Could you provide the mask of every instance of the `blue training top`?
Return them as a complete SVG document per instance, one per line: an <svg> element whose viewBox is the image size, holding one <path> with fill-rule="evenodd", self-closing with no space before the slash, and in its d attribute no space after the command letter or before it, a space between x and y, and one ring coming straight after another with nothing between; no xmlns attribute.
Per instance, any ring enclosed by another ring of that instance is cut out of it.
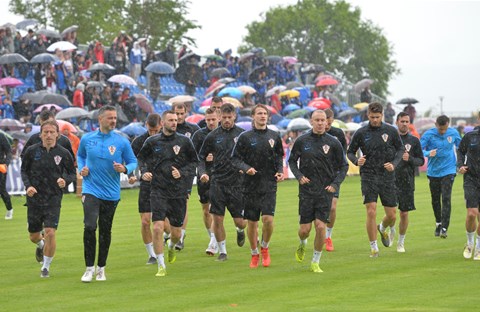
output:
<svg viewBox="0 0 480 312"><path fill-rule="evenodd" d="M125 165L127 169L127 174L136 169L137 165L137 160L127 139L111 130L107 135L103 133L99 130L84 135L81 139L77 155L77 162L80 172L85 166L89 168L89 174L83 178L83 194L90 194L100 199L114 201L120 199L120 174L114 170L114 161Z"/></svg>
<svg viewBox="0 0 480 312"><path fill-rule="evenodd" d="M458 148L461 138L457 130L449 127L444 135L440 135L437 128L433 128L426 131L422 136L420 140L422 147L424 156L428 157L427 170L427 176L434 177L443 177L452 174L456 174L456 157L455 148ZM436 156L432 157L429 157L430 151L436 149Z"/></svg>

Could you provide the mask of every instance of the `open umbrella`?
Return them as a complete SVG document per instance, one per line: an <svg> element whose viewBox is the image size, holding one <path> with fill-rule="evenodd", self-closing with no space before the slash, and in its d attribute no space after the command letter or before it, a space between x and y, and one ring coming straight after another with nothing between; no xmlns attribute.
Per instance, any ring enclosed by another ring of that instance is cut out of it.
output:
<svg viewBox="0 0 480 312"><path fill-rule="evenodd" d="M185 118L186 121L188 122L197 124L197 123L205 118L205 116L200 114L194 114Z"/></svg>
<svg viewBox="0 0 480 312"><path fill-rule="evenodd" d="M71 43L67 41L59 41L50 45L47 49L48 52L54 52L58 49L62 51L66 51L73 50L77 49L77 47Z"/></svg>
<svg viewBox="0 0 480 312"><path fill-rule="evenodd" d="M108 80L110 82L128 85L137 85L137 83L134 79L129 76L122 74L118 74L110 77Z"/></svg>
<svg viewBox="0 0 480 312"><path fill-rule="evenodd" d="M349 131L355 131L357 130L362 126L358 123L352 122L349 122L345 123L345 124L347 128L344 130Z"/></svg>
<svg viewBox="0 0 480 312"><path fill-rule="evenodd" d="M366 109L368 107L369 103L363 102L355 104L354 103L353 108L354 108L358 110L359 111Z"/></svg>
<svg viewBox="0 0 480 312"><path fill-rule="evenodd" d="M212 96L214 92L223 88L227 85L223 83L222 83L218 81L214 83L211 86L206 89L204 96L207 97Z"/></svg>
<svg viewBox="0 0 480 312"><path fill-rule="evenodd" d="M188 53L187 53L180 58L178 59L178 63L181 64L185 63L186 64L198 64L199 61L200 63L201 57L201 56L192 52Z"/></svg>
<svg viewBox="0 0 480 312"><path fill-rule="evenodd" d="M313 107L317 109L321 109L323 110L329 108L331 108L331 104L327 99L323 98L316 98L309 102L308 105L309 107Z"/></svg>
<svg viewBox="0 0 480 312"><path fill-rule="evenodd" d="M215 54L210 54L212 55L207 55L203 57L206 58L208 60L222 61L223 59L223 57L219 55Z"/></svg>
<svg viewBox="0 0 480 312"><path fill-rule="evenodd" d="M266 71L266 67L262 65L263 66L258 66L251 70L251 71L248 75L248 77L250 81L254 81L258 79L258 76L260 72Z"/></svg>
<svg viewBox="0 0 480 312"><path fill-rule="evenodd" d="M304 67L302 67L300 68L300 72L305 74L320 73L325 71L325 67L319 64L309 64Z"/></svg>
<svg viewBox="0 0 480 312"><path fill-rule="evenodd" d="M290 119L299 118L307 118L310 114L310 110L306 109L298 109L293 111L286 116L286 118Z"/></svg>
<svg viewBox="0 0 480 312"><path fill-rule="evenodd" d="M22 123L18 120L9 118L5 118L0 120L0 128L4 129L15 130L25 129L25 124Z"/></svg>
<svg viewBox="0 0 480 312"><path fill-rule="evenodd" d="M146 133L147 129L144 127L142 122L133 122L129 124L121 128L120 127L120 131L130 136L139 136L145 133Z"/></svg>
<svg viewBox="0 0 480 312"><path fill-rule="evenodd" d="M89 112L82 108L78 107L70 107L65 109L64 109L56 114L55 118L58 119L66 119L83 117L88 116Z"/></svg>
<svg viewBox="0 0 480 312"><path fill-rule="evenodd" d="M345 110L344 110L340 112L337 116L339 118L345 118L359 114L359 113L356 109L350 108Z"/></svg>
<svg viewBox="0 0 480 312"><path fill-rule="evenodd" d="M116 68L108 64L102 63L97 63L90 66L91 67L87 70L91 72L96 71L103 71L101 72L110 71L114 71L115 69Z"/></svg>
<svg viewBox="0 0 480 312"><path fill-rule="evenodd" d="M200 107L210 107L212 102L213 97L210 97L206 99L201 103Z"/></svg>
<svg viewBox="0 0 480 312"><path fill-rule="evenodd" d="M161 75L166 75L175 73L175 69L169 64L165 62L161 61L157 61L149 64L145 67L145 71L150 72Z"/></svg>
<svg viewBox="0 0 480 312"><path fill-rule="evenodd" d="M223 103L226 104L224 103L229 103L235 106L236 107L242 108L243 106L240 101L234 98L230 97L222 97Z"/></svg>
<svg viewBox="0 0 480 312"><path fill-rule="evenodd" d="M419 102L419 101L414 98L408 97L404 98L403 98L396 102L396 104L415 104Z"/></svg>
<svg viewBox="0 0 480 312"><path fill-rule="evenodd" d="M293 89L299 87L303 87L304 85L302 83L295 81L290 81L285 84L286 89Z"/></svg>
<svg viewBox="0 0 480 312"><path fill-rule="evenodd" d="M78 130L74 125L67 121L63 120L56 120L57 123L61 132L62 131L65 129L69 129L68 130L73 133L77 133L78 131Z"/></svg>
<svg viewBox="0 0 480 312"><path fill-rule="evenodd" d="M338 84L338 81L332 77L328 75L322 75L316 79L316 86L323 86L334 85Z"/></svg>
<svg viewBox="0 0 480 312"><path fill-rule="evenodd" d="M241 55L239 59L239 62L244 62L252 58L255 54L251 52L247 52L247 53Z"/></svg>
<svg viewBox="0 0 480 312"><path fill-rule="evenodd" d="M284 90L286 91L282 91L279 95L281 97L293 98L298 97L300 96L300 92L296 90Z"/></svg>
<svg viewBox="0 0 480 312"><path fill-rule="evenodd" d="M265 97L269 97L276 93L278 91L282 92L282 91L286 90L286 86L280 85L276 86L275 86L268 90L267 91L265 95Z"/></svg>
<svg viewBox="0 0 480 312"><path fill-rule="evenodd" d="M422 117L418 118L415 118L414 123L415 128L418 129L419 129L425 126L431 127L435 127L436 120L435 118L427 117Z"/></svg>
<svg viewBox="0 0 480 312"><path fill-rule="evenodd" d="M300 106L295 104L289 104L285 106L282 111L283 114L287 114L293 111L300 109Z"/></svg>
<svg viewBox="0 0 480 312"><path fill-rule="evenodd" d="M243 86L236 87L240 90L245 94L255 94L257 92L253 87L246 85L241 85Z"/></svg>
<svg viewBox="0 0 480 312"><path fill-rule="evenodd" d="M193 102L197 99L195 97L188 95L180 95L173 97L168 100L168 102L172 104L179 103Z"/></svg>
<svg viewBox="0 0 480 312"><path fill-rule="evenodd" d="M33 133L31 132L26 133L22 130L16 130L18 131L13 131L9 133L13 139L16 139L24 141L28 141L28 140Z"/></svg>
<svg viewBox="0 0 480 312"><path fill-rule="evenodd" d="M308 120L303 118L295 118L290 121L287 127L287 130L296 131L302 131L311 129L312 126Z"/></svg>
<svg viewBox="0 0 480 312"><path fill-rule="evenodd" d="M283 57L283 59L284 62L292 65L297 63L298 61L299 60L295 57L291 56L287 56Z"/></svg>
<svg viewBox="0 0 480 312"><path fill-rule="evenodd" d="M28 27L32 27L38 24L39 22L38 20L34 19L26 19L22 21L17 23L15 26L17 29L27 29Z"/></svg>
<svg viewBox="0 0 480 312"><path fill-rule="evenodd" d="M28 61L23 55L16 53L8 53L1 56L0 57L0 64L7 64L24 63L28 63Z"/></svg>
<svg viewBox="0 0 480 312"><path fill-rule="evenodd" d="M49 110L53 107L58 112L62 110L63 110L63 108L55 104L43 104L36 108L33 112L36 113L40 113L42 110L47 109Z"/></svg>
<svg viewBox="0 0 480 312"><path fill-rule="evenodd" d="M147 97L142 94L134 94L133 96L135 99L136 104L145 112L149 113L153 113L154 112L154 108L151 102Z"/></svg>
<svg viewBox="0 0 480 312"><path fill-rule="evenodd" d="M15 87L22 85L23 85L23 82L21 80L11 77L6 77L1 79L0 80L0 86Z"/></svg>
<svg viewBox="0 0 480 312"><path fill-rule="evenodd" d="M217 82L225 84L228 84L233 82L237 80L234 78L228 77L224 77L218 80L217 81Z"/></svg>
<svg viewBox="0 0 480 312"><path fill-rule="evenodd" d="M286 129L291 120L292 119L286 118L284 118L280 120L276 123L275 123L277 127L281 128L282 129Z"/></svg>
<svg viewBox="0 0 480 312"><path fill-rule="evenodd" d="M354 90L359 93L361 93L365 88L370 86L374 81L371 79L366 79L368 78L358 81L354 86Z"/></svg>
<svg viewBox="0 0 480 312"><path fill-rule="evenodd" d="M59 61L59 59L55 56L49 53L42 53L34 56L30 61L30 63L49 63Z"/></svg>
<svg viewBox="0 0 480 312"><path fill-rule="evenodd" d="M229 70L227 68L223 67L219 67L212 70L209 75L211 78L214 77L218 77L218 78L226 76L231 76L231 74Z"/></svg>
<svg viewBox="0 0 480 312"><path fill-rule="evenodd" d="M70 106L72 105L70 101L69 101L67 97L59 94L51 93L47 91L36 91L38 92L30 93L24 93L20 98L23 100L28 100L34 104L56 104L62 106Z"/></svg>
<svg viewBox="0 0 480 312"><path fill-rule="evenodd" d="M225 87L227 88L223 88L218 94L218 96L227 96L232 97L237 99L241 99L244 95L243 91L237 88L233 87Z"/></svg>
<svg viewBox="0 0 480 312"><path fill-rule="evenodd" d="M284 61L282 60L284 59L280 56L276 55L268 55L270 56L266 56L265 59L271 63L276 63Z"/></svg>
<svg viewBox="0 0 480 312"><path fill-rule="evenodd" d="M71 25L73 26L68 27L62 31L61 35L64 36L68 33L74 32L78 30L79 26L75 25Z"/></svg>
<svg viewBox="0 0 480 312"><path fill-rule="evenodd" d="M188 84L189 80L195 83L199 83L203 78L203 74L202 69L198 65L192 64L183 64L175 70L174 77L176 81L185 85Z"/></svg>
<svg viewBox="0 0 480 312"><path fill-rule="evenodd" d="M61 39L61 34L56 31L48 29L43 28L36 31L37 34L43 35L48 38L57 39Z"/></svg>
<svg viewBox="0 0 480 312"><path fill-rule="evenodd" d="M347 127L346 123L340 120L336 119L335 118L332 124L333 127L338 128L345 130L347 129Z"/></svg>
<svg viewBox="0 0 480 312"><path fill-rule="evenodd" d="M101 82L97 81L88 81L86 86L87 90L89 88L96 88L100 90L103 90L104 86Z"/></svg>

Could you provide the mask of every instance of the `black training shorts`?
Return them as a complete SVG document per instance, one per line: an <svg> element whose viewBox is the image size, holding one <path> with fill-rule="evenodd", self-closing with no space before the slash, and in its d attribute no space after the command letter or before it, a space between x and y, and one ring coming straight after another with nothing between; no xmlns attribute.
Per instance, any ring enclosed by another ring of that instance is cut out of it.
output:
<svg viewBox="0 0 480 312"><path fill-rule="evenodd" d="M159 221L163 221L168 218L171 226L176 227L181 227L183 224L186 212L187 198L166 198L162 197L160 193L153 191L150 198L151 202L152 214L152 222Z"/></svg>
<svg viewBox="0 0 480 312"><path fill-rule="evenodd" d="M225 209L227 208L233 218L243 218L244 205L242 189L241 187L235 187L223 186L216 184L211 184L210 189L210 213L217 215L224 216L225 214Z"/></svg>
<svg viewBox="0 0 480 312"><path fill-rule="evenodd" d="M276 202L276 192L270 192L266 193L254 193L244 194L244 218L251 221L259 221L261 215L269 215L274 216L275 212Z"/></svg>
<svg viewBox="0 0 480 312"><path fill-rule="evenodd" d="M36 233L41 232L43 228L52 228L57 229L59 221L60 213L60 206L54 206L56 207L48 206L32 206L30 204L27 208L27 213L28 229L29 233Z"/></svg>
<svg viewBox="0 0 480 312"><path fill-rule="evenodd" d="M317 219L318 219L325 223L329 223L329 219L332 201L334 194L325 192L322 196L316 197L307 197L299 196L299 224L308 224Z"/></svg>

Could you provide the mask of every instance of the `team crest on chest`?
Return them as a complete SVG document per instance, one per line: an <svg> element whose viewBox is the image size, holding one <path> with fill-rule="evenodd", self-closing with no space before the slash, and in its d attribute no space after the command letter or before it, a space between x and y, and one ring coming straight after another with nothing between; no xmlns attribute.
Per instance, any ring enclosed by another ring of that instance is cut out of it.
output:
<svg viewBox="0 0 480 312"><path fill-rule="evenodd" d="M236 137L233 139L236 144L238 140L238 137Z"/></svg>
<svg viewBox="0 0 480 312"><path fill-rule="evenodd" d="M452 143L452 139L453 140L451 136L448 136L447 139L448 143Z"/></svg>
<svg viewBox="0 0 480 312"><path fill-rule="evenodd" d="M191 137L191 133L190 132L186 132L184 135L189 138Z"/></svg>
<svg viewBox="0 0 480 312"><path fill-rule="evenodd" d="M327 154L329 152L330 146L329 145L325 145L322 147L325 154Z"/></svg>
<svg viewBox="0 0 480 312"><path fill-rule="evenodd" d="M55 164L58 166L60 163L62 159L62 157L58 155L57 154L54 158Z"/></svg>
<svg viewBox="0 0 480 312"><path fill-rule="evenodd" d="M275 141L273 139L269 139L269 141L268 141L272 149L274 147Z"/></svg>
<svg viewBox="0 0 480 312"><path fill-rule="evenodd" d="M406 151L409 152L410 152L411 146L410 144L406 144L405 147Z"/></svg>
<svg viewBox="0 0 480 312"><path fill-rule="evenodd" d="M174 147L173 145L173 150L175 154L175 155L179 155L178 154L180 150L180 146L179 145L175 145Z"/></svg>
<svg viewBox="0 0 480 312"><path fill-rule="evenodd" d="M387 142L388 138L389 138L388 134L384 133L382 136L382 139L385 141L383 142Z"/></svg>
<svg viewBox="0 0 480 312"><path fill-rule="evenodd" d="M116 150L116 147L112 145L108 147L108 149L111 155L113 156Z"/></svg>

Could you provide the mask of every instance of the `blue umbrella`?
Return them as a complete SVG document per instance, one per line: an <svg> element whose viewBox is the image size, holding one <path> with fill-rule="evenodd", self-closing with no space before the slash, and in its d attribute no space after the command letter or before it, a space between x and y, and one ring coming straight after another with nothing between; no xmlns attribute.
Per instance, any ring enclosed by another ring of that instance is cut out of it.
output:
<svg viewBox="0 0 480 312"><path fill-rule="evenodd" d="M279 114L271 114L270 120L272 124L276 124L282 120L283 120L283 116L282 116Z"/></svg>
<svg viewBox="0 0 480 312"><path fill-rule="evenodd" d="M135 123L131 123L125 126L120 129L121 132L126 134L130 136L138 136L144 134L147 130L143 125L143 123L139 122L133 122Z"/></svg>
<svg viewBox="0 0 480 312"><path fill-rule="evenodd" d="M276 124L279 128L283 128L283 129L287 128L288 124L290 123L291 119L285 118L283 118L283 119L276 123Z"/></svg>
<svg viewBox="0 0 480 312"><path fill-rule="evenodd" d="M218 94L218 96L227 96L232 97L237 99L241 99L242 98L244 94L241 90L234 87L226 87L228 88L223 88Z"/></svg>
<svg viewBox="0 0 480 312"><path fill-rule="evenodd" d="M287 105L283 108L282 113L287 114L293 111L302 108L298 105L294 104L289 104Z"/></svg>
<svg viewBox="0 0 480 312"><path fill-rule="evenodd" d="M236 125L241 128L247 131L252 129L252 122L250 121L240 121L242 122L237 122Z"/></svg>
<svg viewBox="0 0 480 312"><path fill-rule="evenodd" d="M56 56L49 53L42 53L35 55L30 61L30 63L47 63L59 61L59 60Z"/></svg>
<svg viewBox="0 0 480 312"><path fill-rule="evenodd" d="M145 69L148 72L150 72L162 75L172 74L176 71L175 70L171 65L165 62L160 61L154 62L153 62L146 66Z"/></svg>
<svg viewBox="0 0 480 312"><path fill-rule="evenodd" d="M238 122L236 123L241 122L250 122L250 123L252 122L252 118L248 116L239 116L236 121Z"/></svg>

